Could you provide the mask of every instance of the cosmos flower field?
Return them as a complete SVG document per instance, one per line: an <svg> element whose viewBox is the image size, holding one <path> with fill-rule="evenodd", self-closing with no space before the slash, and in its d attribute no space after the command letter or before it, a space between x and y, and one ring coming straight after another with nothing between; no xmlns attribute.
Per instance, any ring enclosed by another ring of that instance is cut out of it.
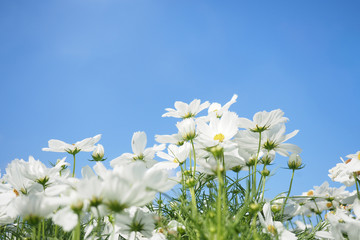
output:
<svg viewBox="0 0 360 240"><path fill-rule="evenodd" d="M150 239L154 240L169 239L208 239L212 240L243 239L279 239L283 240L302 239L360 239L360 194L359 189L360 151L347 155L347 158L329 170L330 180L344 184L340 188L331 187L327 181L300 195L293 195L291 191L294 175L304 167L301 157L301 148L291 143L298 131L286 132L286 124L288 120L280 109L258 112L250 119L241 117L230 109L237 99L236 94L225 104L202 102L196 99L189 103L175 102L174 108L167 108L162 117L179 119L176 125L178 133L155 136L156 145L147 147L147 136L145 132L135 132L131 140L132 153L125 153L114 159L107 159L104 147L100 144L101 134L87 138L72 144L53 139L41 150L51 152L61 152L65 155L50 167L30 156L28 160L16 159L10 162L0 178L0 239ZM266 197L267 181L273 174L269 168L270 164L289 168L288 190L272 199ZM82 168L80 177L75 175L78 152L89 152L89 165ZM276 161L278 154L288 158L287 165ZM109 161L111 168L105 167L103 161ZM356 191L345 190L355 185Z"/></svg>

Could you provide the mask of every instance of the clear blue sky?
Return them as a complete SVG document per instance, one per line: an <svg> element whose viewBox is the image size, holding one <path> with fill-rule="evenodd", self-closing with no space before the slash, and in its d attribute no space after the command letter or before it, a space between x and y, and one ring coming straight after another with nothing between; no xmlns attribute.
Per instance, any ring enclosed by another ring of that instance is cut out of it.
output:
<svg viewBox="0 0 360 240"><path fill-rule="evenodd" d="M16 158L28 158L29 154L45 162L53 161L65 155L40 151L51 138L72 142L101 133L106 155L109 160L131 150L130 142L133 132L141 130L147 133L150 145L154 144L154 134L170 134L176 132L175 119L161 118L166 107L172 107L175 100L189 102L195 98L223 103L227 102L234 93L239 94L238 102L230 108L243 117L251 117L257 111L281 108L289 119L288 130L300 129L300 133L291 141L303 149L302 157L306 166L295 178L294 193L300 193L328 179L328 170L340 161L340 157L360 150L359 138L360 98L360 4L356 1L213 1L209 0L189 1L71 0L15 1L5 0L0 2L0 109L0 167L3 174L7 163ZM286 191L290 172L280 168L279 175L270 182L272 192ZM89 154L82 154L79 161L85 164ZM286 159L278 158L277 162L284 168Z"/></svg>

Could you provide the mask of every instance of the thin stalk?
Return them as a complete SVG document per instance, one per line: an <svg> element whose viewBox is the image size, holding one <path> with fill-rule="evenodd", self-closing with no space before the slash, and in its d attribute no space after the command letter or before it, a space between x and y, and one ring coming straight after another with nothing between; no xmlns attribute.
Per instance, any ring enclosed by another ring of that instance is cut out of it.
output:
<svg viewBox="0 0 360 240"><path fill-rule="evenodd" d="M72 154L74 159L73 164L73 170L72 177L75 177L75 171L76 159L75 155L77 154Z"/></svg>
<svg viewBox="0 0 360 240"><path fill-rule="evenodd" d="M222 213L223 215L222 208L222 204L223 192L222 194L223 186L223 177L221 173L220 167L220 163L218 160L217 178L218 176L218 184L217 209L217 240L223 239L222 230Z"/></svg>
<svg viewBox="0 0 360 240"><path fill-rule="evenodd" d="M73 231L73 236L72 240L80 240L80 234L81 236L80 230L81 232L80 225L80 216L78 216L78 221L77 225Z"/></svg>
<svg viewBox="0 0 360 240"><path fill-rule="evenodd" d="M192 206L193 216L196 217L197 213L197 208L196 197L194 189L194 187L191 187L190 190L191 196Z"/></svg>
<svg viewBox="0 0 360 240"><path fill-rule="evenodd" d="M58 225L55 225L55 231L54 235L56 235L53 237L57 238L58 230Z"/></svg>
<svg viewBox="0 0 360 240"><path fill-rule="evenodd" d="M195 177L196 171L196 157L194 145L193 140L191 140L192 147L193 151L194 165L194 172L193 176Z"/></svg>
<svg viewBox="0 0 360 240"><path fill-rule="evenodd" d="M101 221L102 223L101 219L100 212L98 207L96 207L98 217L97 222L97 235L100 240L101 237Z"/></svg>
<svg viewBox="0 0 360 240"><path fill-rule="evenodd" d="M45 239L45 220L42 220L42 239Z"/></svg>
<svg viewBox="0 0 360 240"><path fill-rule="evenodd" d="M255 161L254 170L253 181L252 190L252 194L253 196L251 197L256 197L254 196L256 193L256 186L257 182L256 179L257 171L256 173L257 169L257 164L260 151L261 147L261 132L259 132L259 142L257 154Z"/></svg>
<svg viewBox="0 0 360 240"><path fill-rule="evenodd" d="M292 175L289 188L286 198L285 198L281 213L281 217L283 217L283 215L286 203L289 197L291 190L294 176L295 170L294 168L292 171Z"/></svg>

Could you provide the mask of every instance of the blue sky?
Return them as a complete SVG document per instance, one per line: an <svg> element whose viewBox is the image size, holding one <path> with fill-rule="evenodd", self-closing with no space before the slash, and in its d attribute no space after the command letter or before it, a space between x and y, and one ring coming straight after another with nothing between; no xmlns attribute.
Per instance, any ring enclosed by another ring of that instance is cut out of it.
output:
<svg viewBox="0 0 360 240"><path fill-rule="evenodd" d="M359 2L353 1L331 1L327 0L311 1L197 1L64 0L60 1L0 1L0 106L2 110L0 121L0 167L3 174L7 163L16 158L28 159L29 154L45 162L53 161L65 155L40 151L51 138L72 142L101 133L104 147L109 160L131 150L130 141L134 131L146 131L150 145L154 144L154 134L170 134L176 132L175 119L161 118L165 108L172 107L176 100L189 102L195 98L223 103L227 102L234 93L239 94L238 102L230 108L240 116L249 118L258 111L281 108L289 119L288 131L299 129L299 134L291 141L303 149L302 157L306 167L295 176L294 193L300 193L327 180L328 170L338 163L340 157L360 150L359 142L360 28ZM269 183L271 193L286 191L290 172L279 167L278 174ZM286 167L286 158L277 158L277 166ZM79 161L85 166L90 155L82 154Z"/></svg>

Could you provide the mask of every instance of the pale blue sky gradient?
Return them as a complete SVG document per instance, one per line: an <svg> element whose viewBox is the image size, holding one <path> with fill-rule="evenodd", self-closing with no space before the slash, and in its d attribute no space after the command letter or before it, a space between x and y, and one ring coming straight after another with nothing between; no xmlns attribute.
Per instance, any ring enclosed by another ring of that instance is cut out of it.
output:
<svg viewBox="0 0 360 240"><path fill-rule="evenodd" d="M288 132L299 129L299 134L289 142L299 145L303 150L302 157L306 167L295 176L294 193L300 194L313 186L329 180L327 171L340 161L340 157L360 150L359 139L360 97L360 4L356 1L255 1L160 1L100 0L14 1L0 1L0 105L2 114L0 120L0 167L3 175L7 163L16 158L28 159L29 154L45 162L53 161L66 155L40 151L51 138L72 142L101 133L108 161L131 150L130 142L133 132L141 130L147 132L149 145L155 144L154 134L175 134L175 119L161 118L165 108L172 107L176 100L189 102L195 98L223 103L227 102L234 93L239 94L238 102L230 108L242 117L250 117L258 111L281 108L289 119ZM270 192L275 193L287 190L290 174L289 170L279 168L279 175L270 181ZM85 165L90 154L79 154L79 163ZM286 167L286 159L280 157L275 161L282 167Z"/></svg>

